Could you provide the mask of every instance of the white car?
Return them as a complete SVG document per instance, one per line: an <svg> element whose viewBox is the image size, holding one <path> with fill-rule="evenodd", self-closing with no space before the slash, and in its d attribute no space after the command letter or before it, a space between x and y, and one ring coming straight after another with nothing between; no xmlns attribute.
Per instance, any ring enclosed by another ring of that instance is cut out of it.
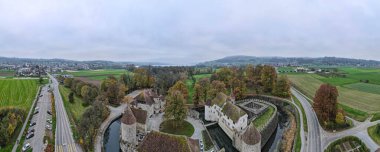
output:
<svg viewBox="0 0 380 152"><path fill-rule="evenodd" d="M30 143L26 143L22 148L22 150L23 152L26 151L31 148Z"/></svg>
<svg viewBox="0 0 380 152"><path fill-rule="evenodd" d="M52 130L51 126L50 125L46 125L46 129L51 130Z"/></svg>

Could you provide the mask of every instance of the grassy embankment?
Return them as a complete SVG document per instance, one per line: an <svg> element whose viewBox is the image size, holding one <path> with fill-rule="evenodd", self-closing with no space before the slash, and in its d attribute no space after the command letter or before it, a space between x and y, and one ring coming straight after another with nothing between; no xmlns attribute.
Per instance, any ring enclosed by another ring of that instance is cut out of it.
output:
<svg viewBox="0 0 380 152"><path fill-rule="evenodd" d="M373 141L377 143L379 146L380 144L380 134L376 133L377 127L376 129L377 125L373 126L368 128L368 133L370 137L371 137Z"/></svg>
<svg viewBox="0 0 380 152"><path fill-rule="evenodd" d="M302 124L303 123L305 133L306 132L308 132L308 128L307 125L308 127L307 123L307 119L305 111L299 100L294 96L292 94L292 97L297 106L299 107L302 113L303 120Z"/></svg>
<svg viewBox="0 0 380 152"><path fill-rule="evenodd" d="M270 118L274 113L275 112L275 108L271 106L269 106L267 111L265 111L262 115L258 117L252 122L256 128L261 128Z"/></svg>
<svg viewBox="0 0 380 152"><path fill-rule="evenodd" d="M82 115L89 106L83 106L83 102L84 103L82 99L74 95L74 103L70 103L68 99L68 96L71 91L70 89L63 87L65 86L60 85L59 87L60 93L62 97L65 109L66 109L70 122L72 125L72 129L74 136L74 138L77 140L79 138L78 134L78 130L76 126L79 124Z"/></svg>
<svg viewBox="0 0 380 152"><path fill-rule="evenodd" d="M296 87L300 91L310 98L313 98L316 91L322 83L329 83L337 86L339 94L338 101L339 99L340 104L339 106L346 112L348 116L360 121L364 121L369 115L376 113L380 111L380 94L369 93L368 91L359 90L359 88L355 89L349 88L345 86L347 85L354 84L361 80L366 79L371 79L371 73L369 78L365 77L366 73L362 73L360 78L358 73L354 73L354 77L350 77L350 74L345 78L336 77L332 78L323 77L315 74L292 74L288 76L291 81ZM374 83L369 85L375 85ZM372 87L376 89L378 87Z"/></svg>

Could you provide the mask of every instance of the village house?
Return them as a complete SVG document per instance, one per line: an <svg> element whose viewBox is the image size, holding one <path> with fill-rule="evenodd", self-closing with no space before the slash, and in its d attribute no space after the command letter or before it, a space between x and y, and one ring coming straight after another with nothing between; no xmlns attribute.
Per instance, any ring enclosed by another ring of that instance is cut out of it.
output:
<svg viewBox="0 0 380 152"><path fill-rule="evenodd" d="M148 117L152 116L153 114L157 114L163 112L165 103L164 97L163 96L159 96L154 92L150 89L144 89L139 95L135 97L133 102L132 103L133 106L143 110L147 111Z"/></svg>

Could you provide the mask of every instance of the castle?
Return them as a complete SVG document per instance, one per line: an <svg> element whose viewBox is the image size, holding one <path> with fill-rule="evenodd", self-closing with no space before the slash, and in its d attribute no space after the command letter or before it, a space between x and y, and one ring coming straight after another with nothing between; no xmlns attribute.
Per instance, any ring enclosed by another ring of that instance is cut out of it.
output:
<svg viewBox="0 0 380 152"><path fill-rule="evenodd" d="M222 93L218 93L214 99L207 102L205 106L205 120L210 121L216 122L232 141L233 146L238 150L242 152L261 152L261 136L257 129L254 126L248 119L248 114L242 109L234 104L234 100L230 97Z"/></svg>

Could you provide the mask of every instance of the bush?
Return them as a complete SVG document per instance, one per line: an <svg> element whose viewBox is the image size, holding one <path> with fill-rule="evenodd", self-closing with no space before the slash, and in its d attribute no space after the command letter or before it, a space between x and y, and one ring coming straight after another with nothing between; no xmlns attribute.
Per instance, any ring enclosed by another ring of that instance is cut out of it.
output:
<svg viewBox="0 0 380 152"><path fill-rule="evenodd" d="M22 124L26 113L24 110L16 108L3 108L5 109L0 109L0 135L1 133L0 140L0 147L3 147L9 145L15 134L15 132L19 126L20 128Z"/></svg>
<svg viewBox="0 0 380 152"><path fill-rule="evenodd" d="M342 143L351 141L356 142L356 144L360 145L360 147L359 151L362 152L368 152L370 151L368 147L358 138L354 136L346 136L348 137L344 137L335 141L330 144L329 145L324 151L325 152L332 152L339 151L338 149L338 145L342 144Z"/></svg>

